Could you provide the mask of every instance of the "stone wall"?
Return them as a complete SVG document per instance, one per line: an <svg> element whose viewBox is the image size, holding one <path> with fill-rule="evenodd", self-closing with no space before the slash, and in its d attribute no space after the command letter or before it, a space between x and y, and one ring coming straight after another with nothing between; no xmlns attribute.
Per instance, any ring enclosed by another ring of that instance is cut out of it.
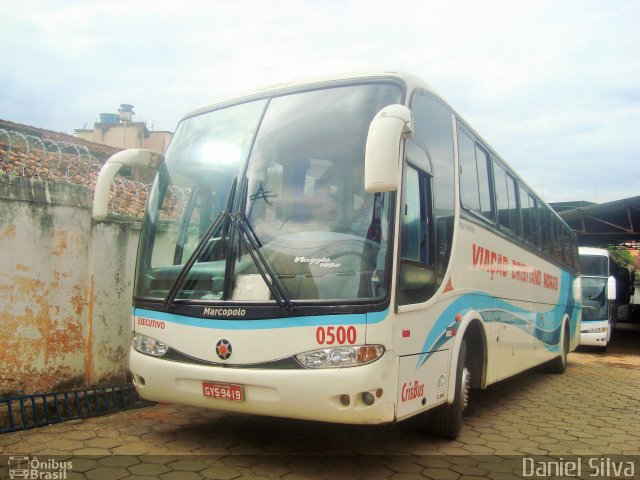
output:
<svg viewBox="0 0 640 480"><path fill-rule="evenodd" d="M136 250L140 224L136 217L113 216L105 222L94 224L91 217L92 189L86 186L4 174L0 176L0 316L0 396L68 390L74 388L125 382L127 378L126 359L131 332L131 298Z"/></svg>

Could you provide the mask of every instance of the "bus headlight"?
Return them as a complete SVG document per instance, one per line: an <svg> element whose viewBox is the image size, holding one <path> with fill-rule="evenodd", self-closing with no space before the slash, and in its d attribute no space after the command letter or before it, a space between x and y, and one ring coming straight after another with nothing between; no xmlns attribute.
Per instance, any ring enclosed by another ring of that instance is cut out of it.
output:
<svg viewBox="0 0 640 480"><path fill-rule="evenodd" d="M382 356L385 348L381 345L366 345L362 346L339 347L316 350L299 354L295 356L296 360L303 366L309 368L329 368L348 367L362 365L373 362Z"/></svg>
<svg viewBox="0 0 640 480"><path fill-rule="evenodd" d="M169 347L165 344L151 337L137 333L133 335L132 344L135 350L141 353L157 357L161 357L166 353Z"/></svg>
<svg viewBox="0 0 640 480"><path fill-rule="evenodd" d="M595 328L592 328L580 331L582 332L580 333L603 333L607 332L607 327L599 327Z"/></svg>

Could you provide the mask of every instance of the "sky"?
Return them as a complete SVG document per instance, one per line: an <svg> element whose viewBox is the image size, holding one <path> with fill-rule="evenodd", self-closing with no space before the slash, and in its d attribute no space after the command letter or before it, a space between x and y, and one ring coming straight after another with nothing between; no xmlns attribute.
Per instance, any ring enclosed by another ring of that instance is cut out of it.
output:
<svg viewBox="0 0 640 480"><path fill-rule="evenodd" d="M403 70L421 77L440 93L546 202L582 200L600 203L640 195L640 0L408 0L401 2L374 0L235 0L129 1L2 0L0 36L3 64L0 70L0 119L73 134L75 129L91 128L101 113L116 113L120 103L133 104L136 115L154 130L174 130L181 117L190 110L254 88L299 77L363 70Z"/></svg>

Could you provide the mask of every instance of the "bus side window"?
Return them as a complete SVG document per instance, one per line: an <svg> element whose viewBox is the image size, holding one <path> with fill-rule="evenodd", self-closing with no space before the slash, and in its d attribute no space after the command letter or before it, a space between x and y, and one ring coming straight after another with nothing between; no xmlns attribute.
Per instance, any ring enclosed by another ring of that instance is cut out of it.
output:
<svg viewBox="0 0 640 480"><path fill-rule="evenodd" d="M476 144L476 158L478 181L480 204L480 211L483 216L490 220L494 220L492 187L493 183L491 179L489 155L483 148Z"/></svg>
<svg viewBox="0 0 640 480"><path fill-rule="evenodd" d="M564 257L564 261L563 265L567 266L567 267L571 268L573 263L573 259L572 242L571 244L572 236L570 231L567 227L563 227L563 233L564 231L563 239Z"/></svg>
<svg viewBox="0 0 640 480"><path fill-rule="evenodd" d="M579 271L579 264L580 266L579 259L579 248L577 238L574 233L572 235L572 266L575 271Z"/></svg>
<svg viewBox="0 0 640 480"><path fill-rule="evenodd" d="M495 220L494 213L492 185L489 157L488 153L466 133L460 126L458 132L459 169L461 202L463 207L481 215L491 221Z"/></svg>
<svg viewBox="0 0 640 480"><path fill-rule="evenodd" d="M542 203L538 202L537 204L539 224L540 228L540 247L544 253L548 252L549 248L549 239L548 216L548 211Z"/></svg>
<svg viewBox="0 0 640 480"><path fill-rule="evenodd" d="M556 219L554 222L555 238L554 247L554 255L558 263L563 264L564 260L563 259L563 235L564 231L561 224L559 220Z"/></svg>
<svg viewBox="0 0 640 480"><path fill-rule="evenodd" d="M474 143L472 139L465 133L459 129L458 139L460 188L460 194L463 207L480 212L480 198L477 175L477 170Z"/></svg>
<svg viewBox="0 0 640 480"><path fill-rule="evenodd" d="M398 304L407 304L423 302L429 298L433 292L434 285L433 250L433 229L431 223L431 177L411 165L407 165L406 170L402 215L401 259L399 270Z"/></svg>
<svg viewBox="0 0 640 480"><path fill-rule="evenodd" d="M498 217L498 224L514 233L515 235L519 235L519 220L516 197L516 181L494 158L493 168L495 188L497 219Z"/></svg>
<svg viewBox="0 0 640 480"><path fill-rule="evenodd" d="M520 198L523 227L524 240L539 248L541 244L540 241L537 202L533 195L521 185L520 188Z"/></svg>
<svg viewBox="0 0 640 480"><path fill-rule="evenodd" d="M408 167L405 186L406 192L405 196L403 226L402 235L402 258L416 262L426 263L428 242L427 233L427 221L421 201L422 191L419 172L413 167Z"/></svg>
<svg viewBox="0 0 640 480"><path fill-rule="evenodd" d="M547 241L545 248L547 249L545 251L551 256L553 256L554 250L554 244L555 240L554 236L555 234L554 230L553 215L551 211L548 207L544 207L544 216L545 226L547 233L546 237Z"/></svg>
<svg viewBox="0 0 640 480"><path fill-rule="evenodd" d="M529 192L529 198L530 212L532 227L532 236L533 244L538 247L541 247L540 233L539 222L538 209L537 205L538 203L536 199Z"/></svg>

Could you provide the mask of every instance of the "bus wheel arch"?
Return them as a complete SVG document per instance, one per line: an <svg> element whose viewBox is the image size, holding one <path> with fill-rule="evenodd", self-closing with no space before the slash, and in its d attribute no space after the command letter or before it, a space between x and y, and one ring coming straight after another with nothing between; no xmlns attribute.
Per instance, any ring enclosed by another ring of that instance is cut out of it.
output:
<svg viewBox="0 0 640 480"><path fill-rule="evenodd" d="M487 335L484 327L484 323L478 319L473 319L466 324L462 337L466 344L467 367L470 373L470 387L474 389L482 389L486 387L487 369L488 362L487 347Z"/></svg>
<svg viewBox="0 0 640 480"><path fill-rule="evenodd" d="M561 374L565 372L568 361L568 355L571 349L570 330L570 322L568 317L566 314L562 324L561 337L559 343L559 356L558 356L546 363L546 371L550 373Z"/></svg>
<svg viewBox="0 0 640 480"><path fill-rule="evenodd" d="M483 324L480 320L474 319L463 323L457 332L452 354L452 360L449 375L449 397L450 401L432 410L427 413L428 431L437 436L452 439L457 438L461 429L463 413L468 405L469 393L470 388L481 388L485 385L487 359L486 336ZM481 361L476 361L480 355Z"/></svg>
<svg viewBox="0 0 640 480"><path fill-rule="evenodd" d="M451 403L446 403L426 412L427 431L433 435L453 440L457 438L461 429L463 413L468 403L468 395L470 379L468 368L466 366L466 343L463 337L458 346L458 353L455 357L455 374L449 377L455 392Z"/></svg>

